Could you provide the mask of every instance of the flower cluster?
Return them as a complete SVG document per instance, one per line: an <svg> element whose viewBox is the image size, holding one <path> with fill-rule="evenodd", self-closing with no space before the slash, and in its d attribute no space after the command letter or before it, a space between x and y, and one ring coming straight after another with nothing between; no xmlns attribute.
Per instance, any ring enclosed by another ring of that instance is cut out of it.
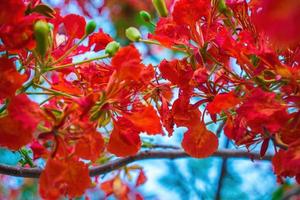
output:
<svg viewBox="0 0 300 200"><path fill-rule="evenodd" d="M153 0L154 7L160 16L156 24L152 21L151 16L143 12L147 19L146 23L155 24L154 32L149 34L147 39L142 39L138 30L132 27L126 32L126 36L133 41L159 46L184 55L182 59L162 60L157 66L145 65L139 52L133 44L123 47L101 29L97 30L95 22L86 22L85 18L76 14L62 15L59 9L54 9L38 0L0 0L0 53L0 146L16 151L26 145L32 149L35 159L41 158L48 160L39 180L41 197L48 199L58 199L62 194L71 198L82 195L91 185L88 167L103 160L109 160L111 154L119 157L134 156L141 148L143 142L140 134L145 133L150 136L159 134L172 136L175 127L184 127L188 129L182 140L182 146L186 153L193 157L202 158L212 155L218 149L218 136L207 129L207 124L216 123L224 123L224 134L238 145L242 145L249 148L262 142L261 155L263 157L269 145L274 145L275 151L273 162L275 172L280 180L285 177L295 177L300 181L300 89L300 20L300 4L298 0L294 0L287 3L279 0L225 0L186 0L170 1L168 6L161 0ZM131 191L118 175L101 185L109 196L113 194L122 199L128 199L131 194L141 199L140 194ZM95 51L100 56L79 61L76 56ZM147 180L141 170L136 185L141 185ZM42 102L32 101L37 96L44 98Z"/></svg>

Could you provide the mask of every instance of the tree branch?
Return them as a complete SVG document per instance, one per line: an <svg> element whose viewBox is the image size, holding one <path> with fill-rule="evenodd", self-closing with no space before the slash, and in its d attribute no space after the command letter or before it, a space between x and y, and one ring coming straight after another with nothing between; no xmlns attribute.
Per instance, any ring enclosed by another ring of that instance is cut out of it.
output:
<svg viewBox="0 0 300 200"><path fill-rule="evenodd" d="M191 157L182 150L147 150L140 152L134 156L131 156L123 158L119 158L99 166L95 166L90 168L90 176L96 176L110 172L115 170L126 165L136 161L150 159L164 159L162 158L171 159L184 158ZM11 166L0 164L0 174L8 175L13 176L19 177L34 178L39 178L40 175L43 169L41 168L27 168L15 166ZM258 153L251 153L243 151L235 150L219 150L212 155L213 157L232 158L252 158L255 160L263 160L270 161L273 155L265 155L262 159Z"/></svg>

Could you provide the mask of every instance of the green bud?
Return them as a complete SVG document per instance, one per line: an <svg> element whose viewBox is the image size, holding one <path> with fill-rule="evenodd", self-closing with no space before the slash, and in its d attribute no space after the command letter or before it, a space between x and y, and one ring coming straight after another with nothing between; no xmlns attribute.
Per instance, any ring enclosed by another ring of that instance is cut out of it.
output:
<svg viewBox="0 0 300 200"><path fill-rule="evenodd" d="M118 42L114 41L113 41L109 43L108 43L105 49L105 53L109 55L110 57L114 56L119 49L120 48L120 44Z"/></svg>
<svg viewBox="0 0 300 200"><path fill-rule="evenodd" d="M87 22L89 23L87 24L85 29L86 35L88 35L94 32L96 28L97 24L96 25L95 21L89 21L91 22Z"/></svg>
<svg viewBox="0 0 300 200"><path fill-rule="evenodd" d="M37 53L41 55L43 57L45 56L47 51L49 47L49 42L48 37L50 32L50 28L47 22L43 21L44 20L40 20L36 22L34 26L34 34L36 41L36 49Z"/></svg>
<svg viewBox="0 0 300 200"><path fill-rule="evenodd" d="M226 6L225 0L219 0L218 5L218 11L221 13L225 13L227 9L227 4Z"/></svg>
<svg viewBox="0 0 300 200"><path fill-rule="evenodd" d="M130 27L126 29L125 33L127 38L131 41L136 42L140 40L141 38L141 34L139 30L137 28L133 27Z"/></svg>
<svg viewBox="0 0 300 200"><path fill-rule="evenodd" d="M151 20L151 15L146 11L140 11L140 13L139 14L142 19L146 22L150 22Z"/></svg>
<svg viewBox="0 0 300 200"><path fill-rule="evenodd" d="M152 0L152 2L155 8L159 15L159 16L163 17L167 17L168 15L168 10L166 6L166 4L164 0Z"/></svg>

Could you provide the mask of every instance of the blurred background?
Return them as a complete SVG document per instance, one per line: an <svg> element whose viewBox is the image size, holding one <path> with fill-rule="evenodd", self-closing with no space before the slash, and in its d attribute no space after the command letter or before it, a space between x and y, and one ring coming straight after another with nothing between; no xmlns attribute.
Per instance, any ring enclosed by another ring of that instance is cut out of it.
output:
<svg viewBox="0 0 300 200"><path fill-rule="evenodd" d="M186 159L168 160L148 160L134 163L142 166L148 179L146 183L137 189L144 197L144 199L155 200L155 199L172 200L214 199L221 200L277 200L282 199L285 190L293 186L292 180L280 186L276 182L276 178L273 173L271 163L267 161L253 161L249 158L243 159L231 159L211 158L199 160L190 158ZM153 31L155 27L150 24L145 24L139 16L139 11L144 10L148 11L156 20L156 14L150 0L48 0L44 2L54 7L58 7L62 9L62 14L73 13L84 15L87 20L95 20L99 28L108 33L123 45L129 44L124 35L125 29L131 26L138 27L146 39L148 33ZM30 200L35 199L39 199L38 192L37 180L11 177L0 175L0 200L11 199ZM170 59L183 56L182 55L154 46L147 46L143 44L135 44L142 54L145 64L157 64L163 59ZM17 165L17 163L22 163L23 156L18 153L11 152L5 149L0 149L0 162L9 165ZM171 138L158 136L151 140L151 142L161 144L165 143L180 146L181 138L185 130L178 128ZM99 186L88 191L86 195L77 199L104 199L104 195ZM224 137L221 132L220 149L231 149L236 147ZM108 179L112 176L108 174L104 176L98 177L100 182ZM216 131L218 125L211 125L210 129ZM169 0L167 2L169 6L173 0ZM272 153L272 149L268 149L268 153ZM150 139L144 136L145 140Z"/></svg>

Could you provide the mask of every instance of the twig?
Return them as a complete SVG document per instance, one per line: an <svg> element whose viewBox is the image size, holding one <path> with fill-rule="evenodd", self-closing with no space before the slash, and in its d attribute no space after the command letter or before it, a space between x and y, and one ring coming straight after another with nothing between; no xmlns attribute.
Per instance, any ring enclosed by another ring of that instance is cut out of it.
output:
<svg viewBox="0 0 300 200"><path fill-rule="evenodd" d="M299 186L295 186L295 187L290 190L289 190L283 195L282 200L289 200L293 199L294 196L296 200L298 196L299 198L300 192L300 188Z"/></svg>
<svg viewBox="0 0 300 200"><path fill-rule="evenodd" d="M102 165L93 167L90 168L90 176L96 176L110 172L115 170L126 165L136 161L150 159L165 159L163 158L170 159L184 158L191 157L182 150L171 150L167 151L163 150L148 150L137 153L135 156L133 156L123 158L119 158ZM18 177L37 178L39 177L43 169L41 168L27 168L15 166L11 166L0 164L0 174L9 175ZM246 158L253 157L254 160L261 160L270 161L273 155L266 155L261 159L259 153L251 153L243 151L235 150L219 150L212 155L213 157L232 158Z"/></svg>

